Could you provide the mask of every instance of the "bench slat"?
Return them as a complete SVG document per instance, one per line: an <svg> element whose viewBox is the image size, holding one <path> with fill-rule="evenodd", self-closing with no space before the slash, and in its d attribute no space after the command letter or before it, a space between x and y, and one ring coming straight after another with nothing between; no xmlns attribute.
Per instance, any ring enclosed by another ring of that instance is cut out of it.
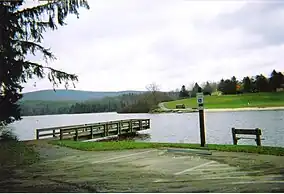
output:
<svg viewBox="0 0 284 194"><path fill-rule="evenodd" d="M234 129L235 134L239 134L254 135L261 135L261 130L259 129Z"/></svg>

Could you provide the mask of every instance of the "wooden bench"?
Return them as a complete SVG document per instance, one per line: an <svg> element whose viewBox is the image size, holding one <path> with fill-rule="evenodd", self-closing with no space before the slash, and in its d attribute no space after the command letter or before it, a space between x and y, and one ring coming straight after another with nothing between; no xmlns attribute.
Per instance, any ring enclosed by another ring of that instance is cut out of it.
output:
<svg viewBox="0 0 284 194"><path fill-rule="evenodd" d="M232 132L233 142L234 145L237 145L238 140L241 139L253 139L255 138L243 137L237 137L237 134L246 135L255 135L256 137L255 139L257 146L261 146L261 139L262 141L261 136L262 134L261 129L258 128L254 129L240 129L232 128Z"/></svg>

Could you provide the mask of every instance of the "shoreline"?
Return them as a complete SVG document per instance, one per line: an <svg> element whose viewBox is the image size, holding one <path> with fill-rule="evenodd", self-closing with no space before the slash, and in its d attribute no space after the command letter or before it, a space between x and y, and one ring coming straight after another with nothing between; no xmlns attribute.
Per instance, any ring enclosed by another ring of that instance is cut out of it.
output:
<svg viewBox="0 0 284 194"><path fill-rule="evenodd" d="M263 111L280 110L284 110L284 106L276 106L274 107L251 107L233 108L204 108L204 112L229 112L246 111ZM183 109L169 109L163 106L160 106L160 109L157 109L157 112L151 112L154 113L189 113L198 112L198 109L193 109L189 108Z"/></svg>
<svg viewBox="0 0 284 194"><path fill-rule="evenodd" d="M284 106L280 107L261 107L263 108L257 107L252 107L236 108L229 108L213 109L204 109L205 112L226 112L243 111L261 111L278 110L284 110Z"/></svg>

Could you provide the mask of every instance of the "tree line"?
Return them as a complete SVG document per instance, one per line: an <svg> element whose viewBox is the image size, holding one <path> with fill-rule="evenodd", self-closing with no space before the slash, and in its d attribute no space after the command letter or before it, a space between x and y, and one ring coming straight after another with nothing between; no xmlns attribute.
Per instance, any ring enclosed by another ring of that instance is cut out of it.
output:
<svg viewBox="0 0 284 194"><path fill-rule="evenodd" d="M141 94L136 94L130 93L115 97L106 97L102 99L95 100L91 100L79 102L57 101L24 101L20 103L21 115L26 116L41 115L64 114L94 113L101 112L107 112L130 113L147 113L156 108L159 103L167 101L175 100L178 98L178 94L174 92L163 92L152 90L153 91L148 91Z"/></svg>
<svg viewBox="0 0 284 194"><path fill-rule="evenodd" d="M151 84L146 87L148 91L140 94L135 94L131 93L122 95L115 97L108 97L97 100L91 100L79 102L57 101L25 101L20 103L21 115L27 116L38 115L65 114L93 113L102 112L134 113L146 113L151 111L157 107L159 103L178 99L179 98L186 98L195 97L197 92L200 90L206 95L216 94L220 93L224 95L231 94L236 94L258 92L276 92L278 88L284 88L284 78L282 73L273 70L270 77L266 78L262 74L250 77L246 76L241 80L237 80L235 76L230 79L221 79L218 83L214 82L207 82L200 85L197 83L194 84L191 90L188 89L183 85L180 91L165 92L161 92L156 84Z"/></svg>
<svg viewBox="0 0 284 194"><path fill-rule="evenodd" d="M179 97L182 98L195 97L199 89L206 95L212 95L212 93L217 93L219 92L224 95L231 94L251 93L262 92L275 92L279 90L284 88L284 77L282 73L275 70L273 70L269 78L266 77L262 74L250 77L248 75L241 80L237 80L235 76L230 79L221 79L219 83L212 82L214 83L207 82L201 86L197 82L192 88L188 89L183 85L179 93Z"/></svg>
<svg viewBox="0 0 284 194"><path fill-rule="evenodd" d="M159 103L178 99L179 98L186 98L195 97L197 92L200 90L206 95L218 94L218 92L224 95L231 94L249 93L256 92L275 92L279 88L283 87L284 83L283 73L273 70L269 79L262 75L263 74L250 77L246 76L240 81L234 76L230 79L221 79L218 83L214 82L207 82L200 85L197 83L194 84L191 90L188 89L183 85L180 91L165 92L161 92L156 84L151 84L146 87L148 91L140 94L135 94L131 93L122 95L115 97L106 97L102 99L78 102L60 101L25 101L20 103L21 115L27 116L38 115L65 114L93 113L102 112L134 113L146 113L156 109Z"/></svg>

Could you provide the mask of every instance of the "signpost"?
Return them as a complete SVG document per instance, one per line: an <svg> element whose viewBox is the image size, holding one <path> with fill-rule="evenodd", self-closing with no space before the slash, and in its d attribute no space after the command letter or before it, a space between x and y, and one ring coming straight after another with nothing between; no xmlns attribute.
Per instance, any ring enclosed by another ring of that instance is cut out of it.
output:
<svg viewBox="0 0 284 194"><path fill-rule="evenodd" d="M203 93L201 92L201 88L200 88L196 96L197 96L197 100L199 112L199 119L200 129L200 133L201 147L204 147L205 145L205 134L204 117L204 106L203 106L204 104Z"/></svg>
<svg viewBox="0 0 284 194"><path fill-rule="evenodd" d="M197 93L197 102L199 106L199 107L203 107L203 93Z"/></svg>

